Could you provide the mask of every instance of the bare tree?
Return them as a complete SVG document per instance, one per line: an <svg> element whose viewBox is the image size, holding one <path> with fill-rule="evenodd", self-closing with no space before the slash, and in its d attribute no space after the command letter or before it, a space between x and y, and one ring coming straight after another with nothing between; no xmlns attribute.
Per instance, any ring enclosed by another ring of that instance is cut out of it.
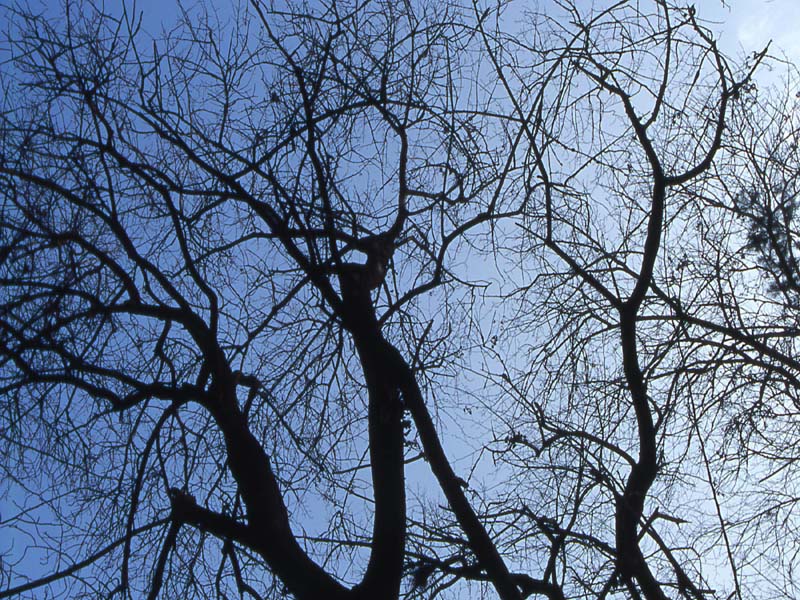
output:
<svg viewBox="0 0 800 600"><path fill-rule="evenodd" d="M516 472L504 513L519 546L547 567L543 578L563 587L567 597L685 598L742 597L741 536L733 540L713 454L722 435L716 432L737 422L721 418L718 409L732 396L748 395L742 414L752 415L753 389L742 390L742 369L754 384L776 368L770 354L777 352L737 316L743 307L731 302L727 275L753 281L743 270L755 267L748 256L730 262L728 223L713 206L742 211L741 177L732 178L730 134L755 139L743 122L765 126L759 108L744 117L740 108L755 87L750 78L766 54L757 52L741 69L731 66L694 10L659 1L650 3L614 3L586 9L577 3L559 3L560 11L531 16L530 35L507 35L503 24L481 28L487 52L528 139L524 232L498 251L506 256L522 252L513 290L505 296L512 304L498 347L515 347L513 354L495 350L501 364L494 377L502 389L495 414L507 424L493 445L494 455ZM775 265L792 263L773 252L767 260L783 290L788 280ZM737 189L726 201L708 192L726 185ZM767 237L760 228L750 240L763 246ZM740 454L727 470L748 468ZM776 233L770 238L786 247L787 233ZM751 150L752 165L762 165L763 155ZM781 373L787 378L794 368L784 362ZM698 395L699 380L705 381L705 395Z"/></svg>
<svg viewBox="0 0 800 600"><path fill-rule="evenodd" d="M792 577L797 551L797 526L794 516L797 494L795 483L797 426L796 267L794 256L797 249L794 209L797 185L797 75L791 68L780 86L762 90L753 82L743 89L728 121L719 158L711 175L695 187L698 201L686 219L697 233L697 242L681 249L683 287L693 291L680 293L681 285L661 294L668 299L673 315L682 322L681 348L687 373L677 382L683 394L691 397L703 470L718 522L701 534L703 548L723 541L738 597L792 598L799 592ZM773 63L781 70L785 69L777 58Z"/></svg>
<svg viewBox="0 0 800 600"><path fill-rule="evenodd" d="M134 15L109 15L90 3L67 3L63 14L49 15L11 8L0 157L2 184L2 361L4 492L18 507L2 517L16 547L3 562L3 598L47 588L74 597L280 596L287 592L298 598L393 598L401 593L410 521L404 464L425 457L465 537L464 549L503 598L519 598L519 590L449 463L419 383L447 357L441 338L459 301L438 295L436 312L420 312L418 299L450 280L444 258L465 231L499 216L496 191L511 168L492 169L506 138L482 136L479 82L465 78L471 34L450 6L338 1L303 7L255 2L223 12L185 11L178 27L149 43ZM22 581L31 559L44 561L55 572Z"/></svg>
<svg viewBox="0 0 800 600"><path fill-rule="evenodd" d="M175 27L153 39L133 13L68 1L61 13L7 8L0 136L0 367L3 528L0 598L46 594L63 597L433 598L437 597L695 599L794 596L798 385L796 224L797 118L793 87L766 97L751 80L767 51L737 67L725 57L695 10L661 0L594 5L556 0L537 12L512 4L341 0L302 4L254 1L222 10L184 9ZM456 424L474 443L471 469L448 459L448 411L464 409Z"/></svg>

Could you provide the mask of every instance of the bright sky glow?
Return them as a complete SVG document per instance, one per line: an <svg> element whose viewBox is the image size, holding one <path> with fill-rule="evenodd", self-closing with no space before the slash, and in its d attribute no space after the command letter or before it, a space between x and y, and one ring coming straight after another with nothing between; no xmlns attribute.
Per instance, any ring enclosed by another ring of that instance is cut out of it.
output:
<svg viewBox="0 0 800 600"><path fill-rule="evenodd" d="M778 56L785 54L788 59L796 64L800 64L800 37L797 32L800 27L800 0L730 0L727 8L716 2L705 0L702 4L698 3L698 15L718 22L721 42L726 51L734 56L760 50L772 39L771 54Z"/></svg>
<svg viewBox="0 0 800 600"><path fill-rule="evenodd" d="M778 56L785 54L788 59L800 66L800 0L725 0L686 0L686 4L696 4L699 17L719 23L712 28L718 33L722 46L728 54L736 57L762 49L772 39L771 52ZM178 2L169 0L137 0L130 5L134 11L143 13L145 29L156 35L160 32L160 24L170 28L179 12Z"/></svg>
<svg viewBox="0 0 800 600"><path fill-rule="evenodd" d="M685 0L686 4L695 3L699 17L715 22L712 28L717 34L722 47L726 53L735 58L761 50L771 41L771 55L784 56L800 68L800 0L727 0L726 5L720 0ZM170 29L178 13L176 0L136 0L128 5L133 13L143 13L143 28L157 38L160 34L160 26ZM410 481L418 482L431 477L424 463L420 462L410 468ZM215 4L224 12L227 2L217 0ZM451 458L455 460L459 457L461 446L455 445L457 450ZM45 4L50 1L56 6L61 0L41 0ZM0 503L3 515L10 511ZM596 5L605 4L605 0L594 0ZM194 6L194 1L190 0L185 6ZM487 463L487 469L497 468ZM549 0L541 0L544 7ZM6 547L2 545L0 551L5 551ZM316 0L308 0L312 5Z"/></svg>

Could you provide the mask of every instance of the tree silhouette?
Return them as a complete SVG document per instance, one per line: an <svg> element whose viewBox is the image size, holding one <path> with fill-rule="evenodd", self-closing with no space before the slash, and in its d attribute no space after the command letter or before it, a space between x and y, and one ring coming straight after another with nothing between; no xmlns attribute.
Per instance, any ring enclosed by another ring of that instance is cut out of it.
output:
<svg viewBox="0 0 800 600"><path fill-rule="evenodd" d="M742 120L762 128L760 109L745 110L754 87L750 78L767 53L756 53L743 67L732 67L692 9L665 3L620 3L589 10L570 2L560 12L539 14L529 36L509 35L500 27L482 29L486 49L518 121L523 122L527 148L523 185L527 200L521 234L499 251L520 257L506 297L512 315L499 332L502 348L513 346L517 352L497 352L496 384L502 389L490 408L504 428L495 437L492 453L516 473L505 503L505 522L519 532L515 545L546 566L544 579L559 581L567 597L685 598L742 597L740 569L743 548L732 536L731 505L722 506L715 450L729 443L732 421L717 410L738 383L728 368L737 363L754 380L773 368L763 354L775 351L770 343L730 350L731 335L748 345L757 339L740 320L720 324L719 311L732 315L738 308L718 291L729 283L725 256L736 252L719 206L735 211L763 203L759 194L741 195L741 178L730 167L740 161L732 144ZM790 265L788 227L790 204L783 195L781 216L761 214L750 226L749 243L763 249L766 238L783 249L760 260L784 288L788 279L779 264ZM723 181L738 192L725 199L714 193ZM716 559L726 566L722 576L707 566ZM749 152L753 164L762 165L763 154ZM748 469L741 455L733 468ZM698 352L712 355L699 366ZM698 395L701 379L707 392Z"/></svg>
<svg viewBox="0 0 800 600"><path fill-rule="evenodd" d="M407 528L404 465L413 456L404 443L410 413L423 451L475 553L504 598L519 595L445 456L417 379L437 360L431 322L422 321L413 301L447 280L443 257L461 232L494 216L483 200L497 177L476 164L489 149L473 124L475 106L460 98L457 57L464 35L447 10L336 2L306 11L254 3L229 15L185 11L181 24L147 51L131 15L109 16L93 5L68 5L64 20L14 10L11 37L14 69L6 87L3 121L3 340L7 470L19 490L40 503L33 509L27 500L11 520L24 532L30 509L51 521L37 542L49 559L81 547L94 564L116 565L105 580L78 578L87 594L157 595L204 594L204 585L256 595L252 567L268 567L276 593L286 590L298 598L393 597L400 592ZM323 510L305 499L315 491L327 502L325 536L301 537L289 511ZM346 564L366 546L364 571ZM7 596L51 581L12 585ZM371 528L359 522L366 511L373 515Z"/></svg>
<svg viewBox="0 0 800 600"><path fill-rule="evenodd" d="M0 568L0 597L194 597L399 598L495 594L501 598L741 598L765 583L790 598L794 541L772 546L767 537L780 519L792 519L797 365L793 344L798 275L795 243L796 113L789 89L765 106L751 78L767 51L733 67L693 10L659 0L588 8L561 1L525 16L513 5L333 0L308 4L251 1L226 10L184 9L175 28L151 39L136 15L78 1L57 14L8 8L0 147L0 363L5 551ZM448 421L478 449L465 467L463 454ZM759 495L765 506L734 506L725 496ZM778 559L786 561L779 577L759 571Z"/></svg>

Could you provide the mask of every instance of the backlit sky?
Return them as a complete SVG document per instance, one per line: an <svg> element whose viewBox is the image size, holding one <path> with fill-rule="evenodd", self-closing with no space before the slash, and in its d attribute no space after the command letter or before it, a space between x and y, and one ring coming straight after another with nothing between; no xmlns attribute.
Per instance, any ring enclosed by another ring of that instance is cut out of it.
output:
<svg viewBox="0 0 800 600"><path fill-rule="evenodd" d="M694 0L699 17L719 23L711 28L718 32L721 45L726 53L735 57L761 49L772 39L772 54L780 56L783 52L789 60L800 66L800 0L729 0L723 5L722 0ZM144 28L157 36L162 23L168 29L176 14L177 0L138 0L129 4L134 10L144 12ZM43 4L58 5L64 0L43 0ZM223 10L228 0L217 0L216 4ZM0 550L4 552L9 541L5 541ZM194 0L186 0L186 4L191 6ZM599 5L602 0L594 0ZM6 0L0 0L1 6ZM543 6L546 0L540 0ZM0 12L0 24L3 16ZM115 4L112 0L108 5Z"/></svg>
<svg viewBox="0 0 800 600"><path fill-rule="evenodd" d="M727 53L737 56L741 50L748 52L763 48L769 40L773 40L772 52L783 51L795 64L800 64L800 0L686 0L687 4L695 3L699 16L720 23L713 28L720 33L720 40ZM136 11L144 11L146 29L157 32L159 20L168 26L176 13L177 0L139 0L135 2ZM590 0L597 4L602 4L601 0ZM186 2L190 7L193 2ZM225 6L223 1L219 6Z"/></svg>
<svg viewBox="0 0 800 600"><path fill-rule="evenodd" d="M800 0L729 0L727 9L719 0L701 0L696 3L699 15L720 22L721 35L720 40L724 48L729 54L738 55L740 51L750 52L761 49L772 39L771 53L779 55L782 51L794 64L800 64Z"/></svg>

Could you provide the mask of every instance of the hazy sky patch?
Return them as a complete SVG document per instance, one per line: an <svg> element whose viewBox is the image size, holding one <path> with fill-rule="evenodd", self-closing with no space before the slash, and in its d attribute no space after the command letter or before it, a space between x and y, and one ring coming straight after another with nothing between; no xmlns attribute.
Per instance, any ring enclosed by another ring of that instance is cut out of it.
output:
<svg viewBox="0 0 800 600"><path fill-rule="evenodd" d="M772 40L771 53L779 56L785 52L787 59L800 64L800 37L796 34L800 26L800 2L796 0L730 0L728 9L711 2L703 4L701 10L709 12L706 16L721 22L720 30L722 43L727 51L735 55L761 50Z"/></svg>

